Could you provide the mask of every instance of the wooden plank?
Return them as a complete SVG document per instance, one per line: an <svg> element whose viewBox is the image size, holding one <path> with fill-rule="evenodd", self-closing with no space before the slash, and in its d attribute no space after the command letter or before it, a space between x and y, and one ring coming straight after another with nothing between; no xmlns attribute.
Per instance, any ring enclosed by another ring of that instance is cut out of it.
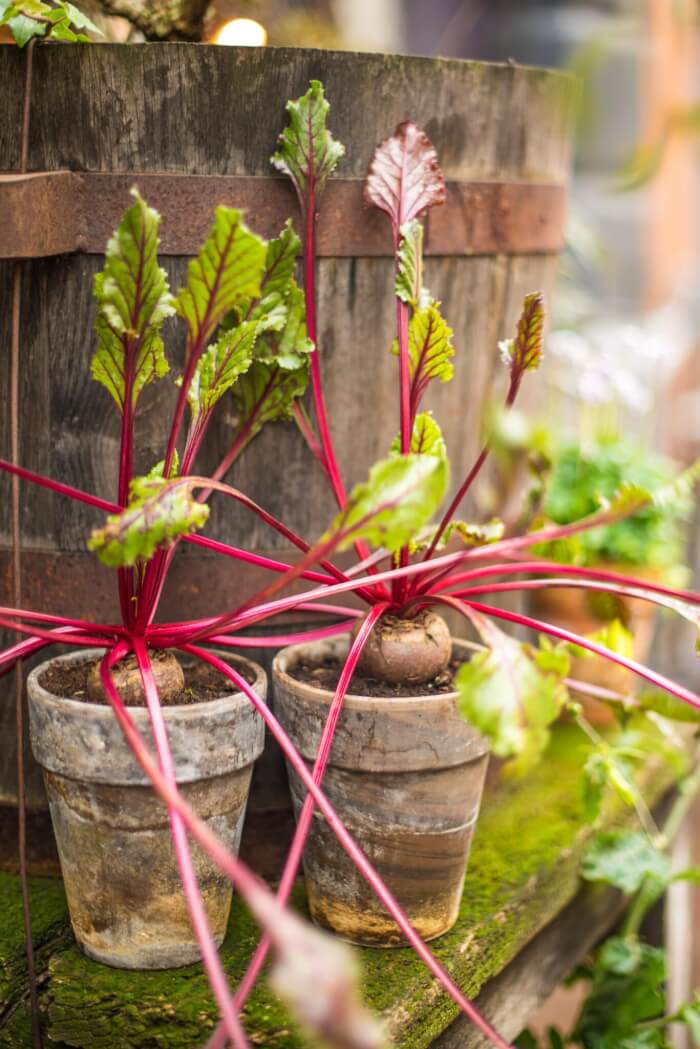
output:
<svg viewBox="0 0 700 1049"><path fill-rule="evenodd" d="M614 924L623 910L623 898L619 892L608 887L589 885L506 966L495 978L488 982L477 997L475 1004L504 1038L511 1041L526 1027L529 1018ZM477 1031L467 1018L460 1016L431 1045L431 1049L488 1049L492 1043Z"/></svg>

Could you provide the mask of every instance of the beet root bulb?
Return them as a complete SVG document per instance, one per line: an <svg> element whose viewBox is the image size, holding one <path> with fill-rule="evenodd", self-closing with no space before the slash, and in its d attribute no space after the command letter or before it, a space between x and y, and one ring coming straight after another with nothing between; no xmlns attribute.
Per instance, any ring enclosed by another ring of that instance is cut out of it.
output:
<svg viewBox="0 0 700 1049"><path fill-rule="evenodd" d="M366 677L392 684L425 684L443 672L449 664L452 645L450 631L444 619L428 609L412 619L402 619L387 614L379 619L366 643L358 664L358 672Z"/></svg>

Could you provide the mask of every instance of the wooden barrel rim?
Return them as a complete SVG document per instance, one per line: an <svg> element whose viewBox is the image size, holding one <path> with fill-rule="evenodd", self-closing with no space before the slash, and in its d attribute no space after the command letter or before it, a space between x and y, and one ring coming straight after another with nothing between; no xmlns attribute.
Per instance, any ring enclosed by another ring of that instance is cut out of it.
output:
<svg viewBox="0 0 700 1049"><path fill-rule="evenodd" d="M194 255L205 238L216 204L231 204L248 213L250 226L265 237L275 237L289 216L298 218L298 204L289 180L275 176L195 175L153 172L83 172L63 171L0 175L0 258L38 258L76 252L102 254L108 239L130 201L129 190L136 185L146 200L162 214L160 254L179 256ZM446 203L426 216L425 253L431 256L468 256L490 254L546 254L559 252L563 244L567 193L563 185L542 182L482 180L448 180ZM328 183L319 220L317 251L323 257L392 256L393 248L389 224L378 212L363 205L361 178L336 178Z"/></svg>

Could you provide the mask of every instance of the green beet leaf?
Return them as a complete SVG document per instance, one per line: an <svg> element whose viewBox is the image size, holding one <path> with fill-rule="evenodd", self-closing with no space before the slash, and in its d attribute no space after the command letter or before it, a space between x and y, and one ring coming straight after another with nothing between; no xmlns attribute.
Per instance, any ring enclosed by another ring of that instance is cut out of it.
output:
<svg viewBox="0 0 700 1049"><path fill-rule="evenodd" d="M295 401L305 393L310 373L307 359L297 369L285 369L274 363L255 360L248 371L240 377L233 390L234 398L238 412L237 429L248 428L250 440L258 433L266 423L291 419Z"/></svg>
<svg viewBox="0 0 700 1049"><path fill-rule="evenodd" d="M341 535L337 548L345 549L358 539L363 538L392 552L396 552L409 543L440 505L448 488L448 462L433 455L408 455L383 459L372 467L368 480L355 486L349 496L346 506L336 518L326 537Z"/></svg>
<svg viewBox="0 0 700 1049"><path fill-rule="evenodd" d="M159 214L147 205L135 189L131 191L135 202L126 212L107 246L104 269L94 278L94 293L97 309L95 326L98 342L91 366L92 376L109 391L122 414L129 396L133 407L146 383L166 374L169 370L160 333L163 321L174 312L174 301L169 290L166 274L157 262Z"/></svg>
<svg viewBox="0 0 700 1049"><path fill-rule="evenodd" d="M558 717L568 698L562 678L567 665L546 658L540 662L536 651L508 636L487 619L472 610L470 617L489 649L475 655L460 667L455 679L460 710L466 720L487 737L495 754L513 759L508 766L512 774L522 774L536 764L547 746L550 736L549 727Z"/></svg>
<svg viewBox="0 0 700 1049"><path fill-rule="evenodd" d="M298 99L287 103L288 125L279 136L278 148L271 158L273 166L291 178L297 192L303 211L306 210L307 194L312 191L317 198L322 191L328 178L345 152L344 146L335 140L326 126L327 116L330 106L324 95L322 84L316 80L311 80L309 90Z"/></svg>
<svg viewBox="0 0 700 1049"><path fill-rule="evenodd" d="M131 499L128 507L121 513L109 516L104 527L93 531L88 542L88 548L96 553L102 562L111 567L129 566L149 559L157 549L171 546L176 539L195 531L204 525L209 515L209 508L193 498L193 484L186 479L165 480L157 477L134 478L131 488Z"/></svg>
<svg viewBox="0 0 700 1049"><path fill-rule="evenodd" d="M659 894L668 883L671 876L671 866L668 857L651 843L646 835L637 831L621 830L606 832L598 836L587 849L583 858L581 872L583 877L590 881L607 883L618 888L627 895L632 895L649 879L658 885Z"/></svg>
<svg viewBox="0 0 700 1049"><path fill-rule="evenodd" d="M401 226L400 230L401 238L397 255L398 269L395 284L396 295L405 303L409 304L415 309L427 307L430 301L430 294L422 285L423 224L417 219Z"/></svg>
<svg viewBox="0 0 700 1049"><path fill-rule="evenodd" d="M235 328L222 332L218 339L200 358L194 373L187 395L188 404L194 421L211 411L220 398L234 385L240 376L246 372L252 363L255 342L259 326L253 321L244 321Z"/></svg>
<svg viewBox="0 0 700 1049"><path fill-rule="evenodd" d="M541 293L535 292L526 296L518 323L515 338L503 341L499 345L503 361L509 369L512 381L519 382L526 371L538 368L542 358L544 326L544 300Z"/></svg>
<svg viewBox="0 0 700 1049"><path fill-rule="evenodd" d="M430 381L436 379L443 383L452 380L454 369L450 359L455 355L452 340L452 331L439 313L439 303L433 301L429 306L416 310L411 317L409 324L409 367L412 386L419 400ZM392 353L399 355L398 340L392 346Z"/></svg>
<svg viewBox="0 0 700 1049"><path fill-rule="evenodd" d="M425 454L435 456L442 460L446 459L446 448L442 432L439 425L430 412L422 412L417 415L414 421L410 447L410 452L414 454ZM389 452L390 457L401 455L401 437L397 434L390 447Z"/></svg>
<svg viewBox="0 0 700 1049"><path fill-rule="evenodd" d="M190 345L196 345L201 352L215 330L229 312L245 301L258 297L265 270L267 251L267 244L244 225L240 211L220 205L215 211L215 218L207 239L196 257L189 262L186 287L181 289L177 297L177 310L188 324Z"/></svg>
<svg viewBox="0 0 700 1049"><path fill-rule="evenodd" d="M256 359L270 364L274 363L281 368L287 370L295 370L305 365L313 349L313 345L307 335L305 296L294 280L290 279L284 293L273 293L276 300L275 306L262 316L256 309L252 315L258 322L261 333L255 348Z"/></svg>

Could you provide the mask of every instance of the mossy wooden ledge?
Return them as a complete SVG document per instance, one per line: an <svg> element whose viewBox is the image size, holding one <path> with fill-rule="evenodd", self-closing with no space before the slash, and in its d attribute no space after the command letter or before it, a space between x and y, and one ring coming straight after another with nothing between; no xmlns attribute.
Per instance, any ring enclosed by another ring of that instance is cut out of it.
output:
<svg viewBox="0 0 700 1049"><path fill-rule="evenodd" d="M617 904L607 893L580 889L579 859L591 832L584 822L580 798L580 772L587 748L579 731L573 725L558 728L545 761L525 781L500 784L486 796L473 847L459 920L452 931L431 945L468 996L479 996L491 1014L494 988L536 948L539 937L548 937L564 922L548 949L561 955L548 970L552 984L579 959L574 949L585 949L585 933L596 921L604 927L614 916ZM50 958L43 999L49 1044L84 1049L189 1049L202 1044L214 1025L215 1011L200 965L165 973L120 972L92 963L74 947L56 950ZM472 1047L479 1044L465 1026L452 1025L458 1012L409 949L389 950L358 950L367 1004L384 1014L396 1049ZM300 1049L309 1045L263 982L246 1007L246 1025L253 1043L272 1049ZM241 977L259 934L242 905L236 900L222 956L232 982ZM644 773L644 790L650 802L658 800L671 781L671 776L652 763ZM612 804L606 818L610 824L626 818L618 805ZM302 890L297 891L297 905L304 907ZM571 938L572 916L579 935Z"/></svg>

